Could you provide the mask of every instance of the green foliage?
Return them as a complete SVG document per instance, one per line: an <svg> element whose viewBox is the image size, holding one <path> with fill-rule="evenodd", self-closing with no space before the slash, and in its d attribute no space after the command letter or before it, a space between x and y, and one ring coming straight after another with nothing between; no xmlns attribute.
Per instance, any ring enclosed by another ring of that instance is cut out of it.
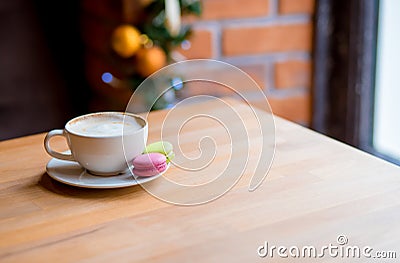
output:
<svg viewBox="0 0 400 263"><path fill-rule="evenodd" d="M190 26L186 25L181 26L180 33L176 36L172 36L167 29L164 22L165 20L165 0L155 0L148 5L144 10L146 17L143 24L138 26L140 30L144 33L157 45L163 48L163 49L169 57L171 49L179 45L190 36L191 32ZM182 16L190 15L194 15L199 16L201 13L201 4L200 0L180 0L181 12Z"/></svg>
<svg viewBox="0 0 400 263"><path fill-rule="evenodd" d="M179 34L175 35L171 35L165 25L165 0L154 0L149 5L144 8L143 12L140 16L140 23L136 23L134 26L138 28L140 32L147 35L152 40L154 45L161 47L164 51L170 60L170 56L171 50L176 47L189 38L192 31L190 25L181 25ZM169 98L164 95L157 99L156 103L150 104L157 98L157 94L159 94L157 84L149 82L145 93L141 95L143 103L152 105L151 110L163 109L172 103ZM201 15L201 0L179 0L181 9L181 16L193 15L197 16ZM125 68L125 72L129 71L131 73L129 78L125 80L133 92L146 78L128 68L122 63L119 65ZM171 85L171 79L177 76L171 76L171 78L165 80L165 85Z"/></svg>

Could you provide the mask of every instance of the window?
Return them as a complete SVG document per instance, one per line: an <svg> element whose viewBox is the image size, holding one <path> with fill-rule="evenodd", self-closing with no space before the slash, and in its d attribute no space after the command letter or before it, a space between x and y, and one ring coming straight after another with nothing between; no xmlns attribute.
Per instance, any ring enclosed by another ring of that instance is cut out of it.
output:
<svg viewBox="0 0 400 263"><path fill-rule="evenodd" d="M399 50L400 44L400 36L399 31L400 21L400 17L398 13L400 9L400 1L396 0L381 0L379 11L378 36L375 89L374 108L373 141L372 145L375 150L380 153L400 163L400 54Z"/></svg>

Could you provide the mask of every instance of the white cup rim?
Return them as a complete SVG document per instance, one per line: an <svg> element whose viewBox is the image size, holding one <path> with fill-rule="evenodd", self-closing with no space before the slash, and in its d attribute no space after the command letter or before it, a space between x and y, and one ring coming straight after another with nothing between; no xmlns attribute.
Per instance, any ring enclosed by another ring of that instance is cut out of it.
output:
<svg viewBox="0 0 400 263"><path fill-rule="evenodd" d="M131 135L136 134L140 132L148 126L148 124L147 120L143 117L139 115L131 113L126 112L112 111L106 111L104 112L97 112L81 115L74 118L68 121L65 125L64 129L70 134L72 134L79 137L88 138L113 138L122 137L125 135ZM133 117L142 120L144 124L140 129L133 131L130 132L126 134L125 134L123 130L122 134L114 135L87 135L80 133L75 132L70 129L71 123L83 118L86 118L91 116L95 116L96 115L121 115Z"/></svg>

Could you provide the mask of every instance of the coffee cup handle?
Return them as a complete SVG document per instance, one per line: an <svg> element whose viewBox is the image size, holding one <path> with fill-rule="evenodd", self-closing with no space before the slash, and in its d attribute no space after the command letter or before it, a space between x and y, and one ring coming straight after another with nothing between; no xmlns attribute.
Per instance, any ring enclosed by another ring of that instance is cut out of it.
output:
<svg viewBox="0 0 400 263"><path fill-rule="evenodd" d="M51 156L58 159L70 161L74 161L72 154L69 154L57 152L51 149L50 144L50 139L55 136L62 136L66 138L65 130L57 129L49 132L48 133L45 138L44 141L44 146L47 153Z"/></svg>

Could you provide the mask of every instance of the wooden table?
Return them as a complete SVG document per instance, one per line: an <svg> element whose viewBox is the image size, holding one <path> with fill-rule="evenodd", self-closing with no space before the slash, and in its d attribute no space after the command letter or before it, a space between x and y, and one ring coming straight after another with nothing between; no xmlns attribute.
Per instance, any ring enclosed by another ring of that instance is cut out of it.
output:
<svg viewBox="0 0 400 263"><path fill-rule="evenodd" d="M108 190L75 188L55 181L46 174L45 167L50 158L42 147L45 134L41 134L0 142L0 262L73 262L77 261L124 262L140 261L145 262L259 262L273 260L258 256L257 249L267 241L270 246L322 246L336 243L337 235L344 234L348 239L348 246L370 246L376 251L396 251L398 259L400 255L400 169L396 166L280 118L276 118L276 154L271 170L262 185L255 192L248 192L248 185L252 172L247 171L237 185L221 198L207 204L187 207L168 204L155 198L138 186ZM166 111L152 112L149 117L150 127L149 141L157 140L160 127ZM208 125L204 127L193 127L182 132L190 133L199 130L217 137L219 130ZM275 255L273 261L298 262L308 262L309 258L284 259ZM205 103L201 108L216 112L223 110L211 103ZM238 102L231 102L238 112L245 111L245 105ZM182 172L175 167L168 169L167 175L178 175ZM337 262L343 259L326 256L319 261ZM198 140L186 141L185 146L197 147ZM52 143L62 149L66 146L60 139ZM368 259L372 262L396 262L396 260L382 261ZM364 258L360 262L369 261Z"/></svg>

